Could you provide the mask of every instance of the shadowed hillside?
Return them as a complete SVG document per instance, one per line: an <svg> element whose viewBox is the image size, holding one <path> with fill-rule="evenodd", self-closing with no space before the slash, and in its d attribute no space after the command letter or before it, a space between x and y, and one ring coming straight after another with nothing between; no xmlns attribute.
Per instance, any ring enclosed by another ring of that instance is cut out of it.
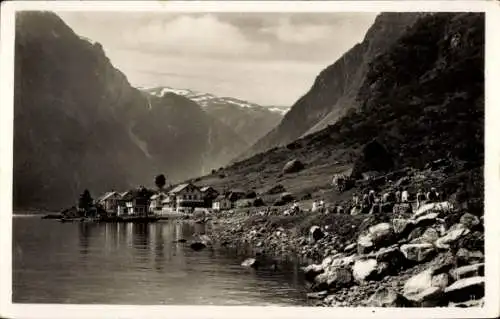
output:
<svg viewBox="0 0 500 319"><path fill-rule="evenodd" d="M276 146L282 146L302 136L316 132L335 122L353 108L359 108L356 96L368 69L368 64L376 57L384 52L405 32L406 28L412 25L423 13L383 13L378 16L362 42L357 44L334 63L326 68L319 74L310 90L295 103L278 126L247 151L240 158L264 151Z"/></svg>

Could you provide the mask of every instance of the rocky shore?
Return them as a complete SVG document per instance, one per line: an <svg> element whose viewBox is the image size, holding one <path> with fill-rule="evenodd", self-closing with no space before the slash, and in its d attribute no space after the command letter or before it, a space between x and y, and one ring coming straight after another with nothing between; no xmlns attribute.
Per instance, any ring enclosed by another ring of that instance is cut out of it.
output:
<svg viewBox="0 0 500 319"><path fill-rule="evenodd" d="M219 245L229 247L245 247L248 257L252 259L244 266L256 266L260 256L279 258L297 258L302 265L305 278L310 284L309 298L317 300L317 306L427 307L442 306L470 307L483 305L484 292L484 228L482 212L456 201L453 195L450 201L430 203L410 212L405 209L394 209L395 213L384 213L372 215L326 214L303 211L293 216L273 215L263 216L255 212L241 211L227 212L212 218L209 236Z"/></svg>

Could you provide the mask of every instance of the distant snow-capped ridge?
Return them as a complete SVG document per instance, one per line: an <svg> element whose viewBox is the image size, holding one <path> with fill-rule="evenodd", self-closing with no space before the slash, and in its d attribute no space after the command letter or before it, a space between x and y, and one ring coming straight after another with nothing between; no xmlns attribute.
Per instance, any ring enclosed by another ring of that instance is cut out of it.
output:
<svg viewBox="0 0 500 319"><path fill-rule="evenodd" d="M221 97L214 95L210 93L204 93L195 91L188 89L181 89L166 87L156 87L154 88L139 88L149 93L156 96L161 97L168 93L172 93L186 97L192 100L204 108L207 107L212 106L215 104L230 104L242 108L265 109L271 112L278 113L282 115L286 114L289 109L288 107L268 106L263 106L253 103L235 98L229 97Z"/></svg>

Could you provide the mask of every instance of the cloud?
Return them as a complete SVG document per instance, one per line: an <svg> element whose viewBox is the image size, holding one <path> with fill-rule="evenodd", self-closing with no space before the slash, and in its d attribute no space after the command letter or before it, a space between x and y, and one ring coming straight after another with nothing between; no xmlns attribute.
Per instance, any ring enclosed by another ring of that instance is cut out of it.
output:
<svg viewBox="0 0 500 319"><path fill-rule="evenodd" d="M314 43L330 37L332 33L332 29L331 25L311 24L292 24L291 19L289 18L282 18L278 24L261 29L262 32L271 34L276 37L277 40L286 43L304 45L302 44Z"/></svg>
<svg viewBox="0 0 500 319"><path fill-rule="evenodd" d="M177 53L194 56L237 56L241 55L250 56L263 56L269 53L270 49L270 45L263 42L252 41L246 37L237 26L222 21L212 14L202 15L203 16L181 15L169 20L161 19L153 20L142 26L125 34L123 44L130 48L140 48L153 51L172 53Z"/></svg>

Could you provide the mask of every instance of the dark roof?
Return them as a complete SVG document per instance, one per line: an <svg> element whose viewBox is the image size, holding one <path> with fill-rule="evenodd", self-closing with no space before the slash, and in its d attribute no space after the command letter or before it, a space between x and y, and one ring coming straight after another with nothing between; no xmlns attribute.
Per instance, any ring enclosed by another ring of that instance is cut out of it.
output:
<svg viewBox="0 0 500 319"><path fill-rule="evenodd" d="M114 191L110 191L112 192L107 192L96 200L99 201L104 201L108 199L113 196L120 196L120 197L122 196L118 193Z"/></svg>
<svg viewBox="0 0 500 319"><path fill-rule="evenodd" d="M151 197L150 192L150 191L144 188L145 189L138 189L130 190L126 192L122 193L122 195L123 195L121 199L125 201L129 201L135 199L145 199L147 200Z"/></svg>
<svg viewBox="0 0 500 319"><path fill-rule="evenodd" d="M168 195L163 192L158 192L160 193L157 193L153 195L152 195L150 199L153 199L151 200L161 197L167 197Z"/></svg>

